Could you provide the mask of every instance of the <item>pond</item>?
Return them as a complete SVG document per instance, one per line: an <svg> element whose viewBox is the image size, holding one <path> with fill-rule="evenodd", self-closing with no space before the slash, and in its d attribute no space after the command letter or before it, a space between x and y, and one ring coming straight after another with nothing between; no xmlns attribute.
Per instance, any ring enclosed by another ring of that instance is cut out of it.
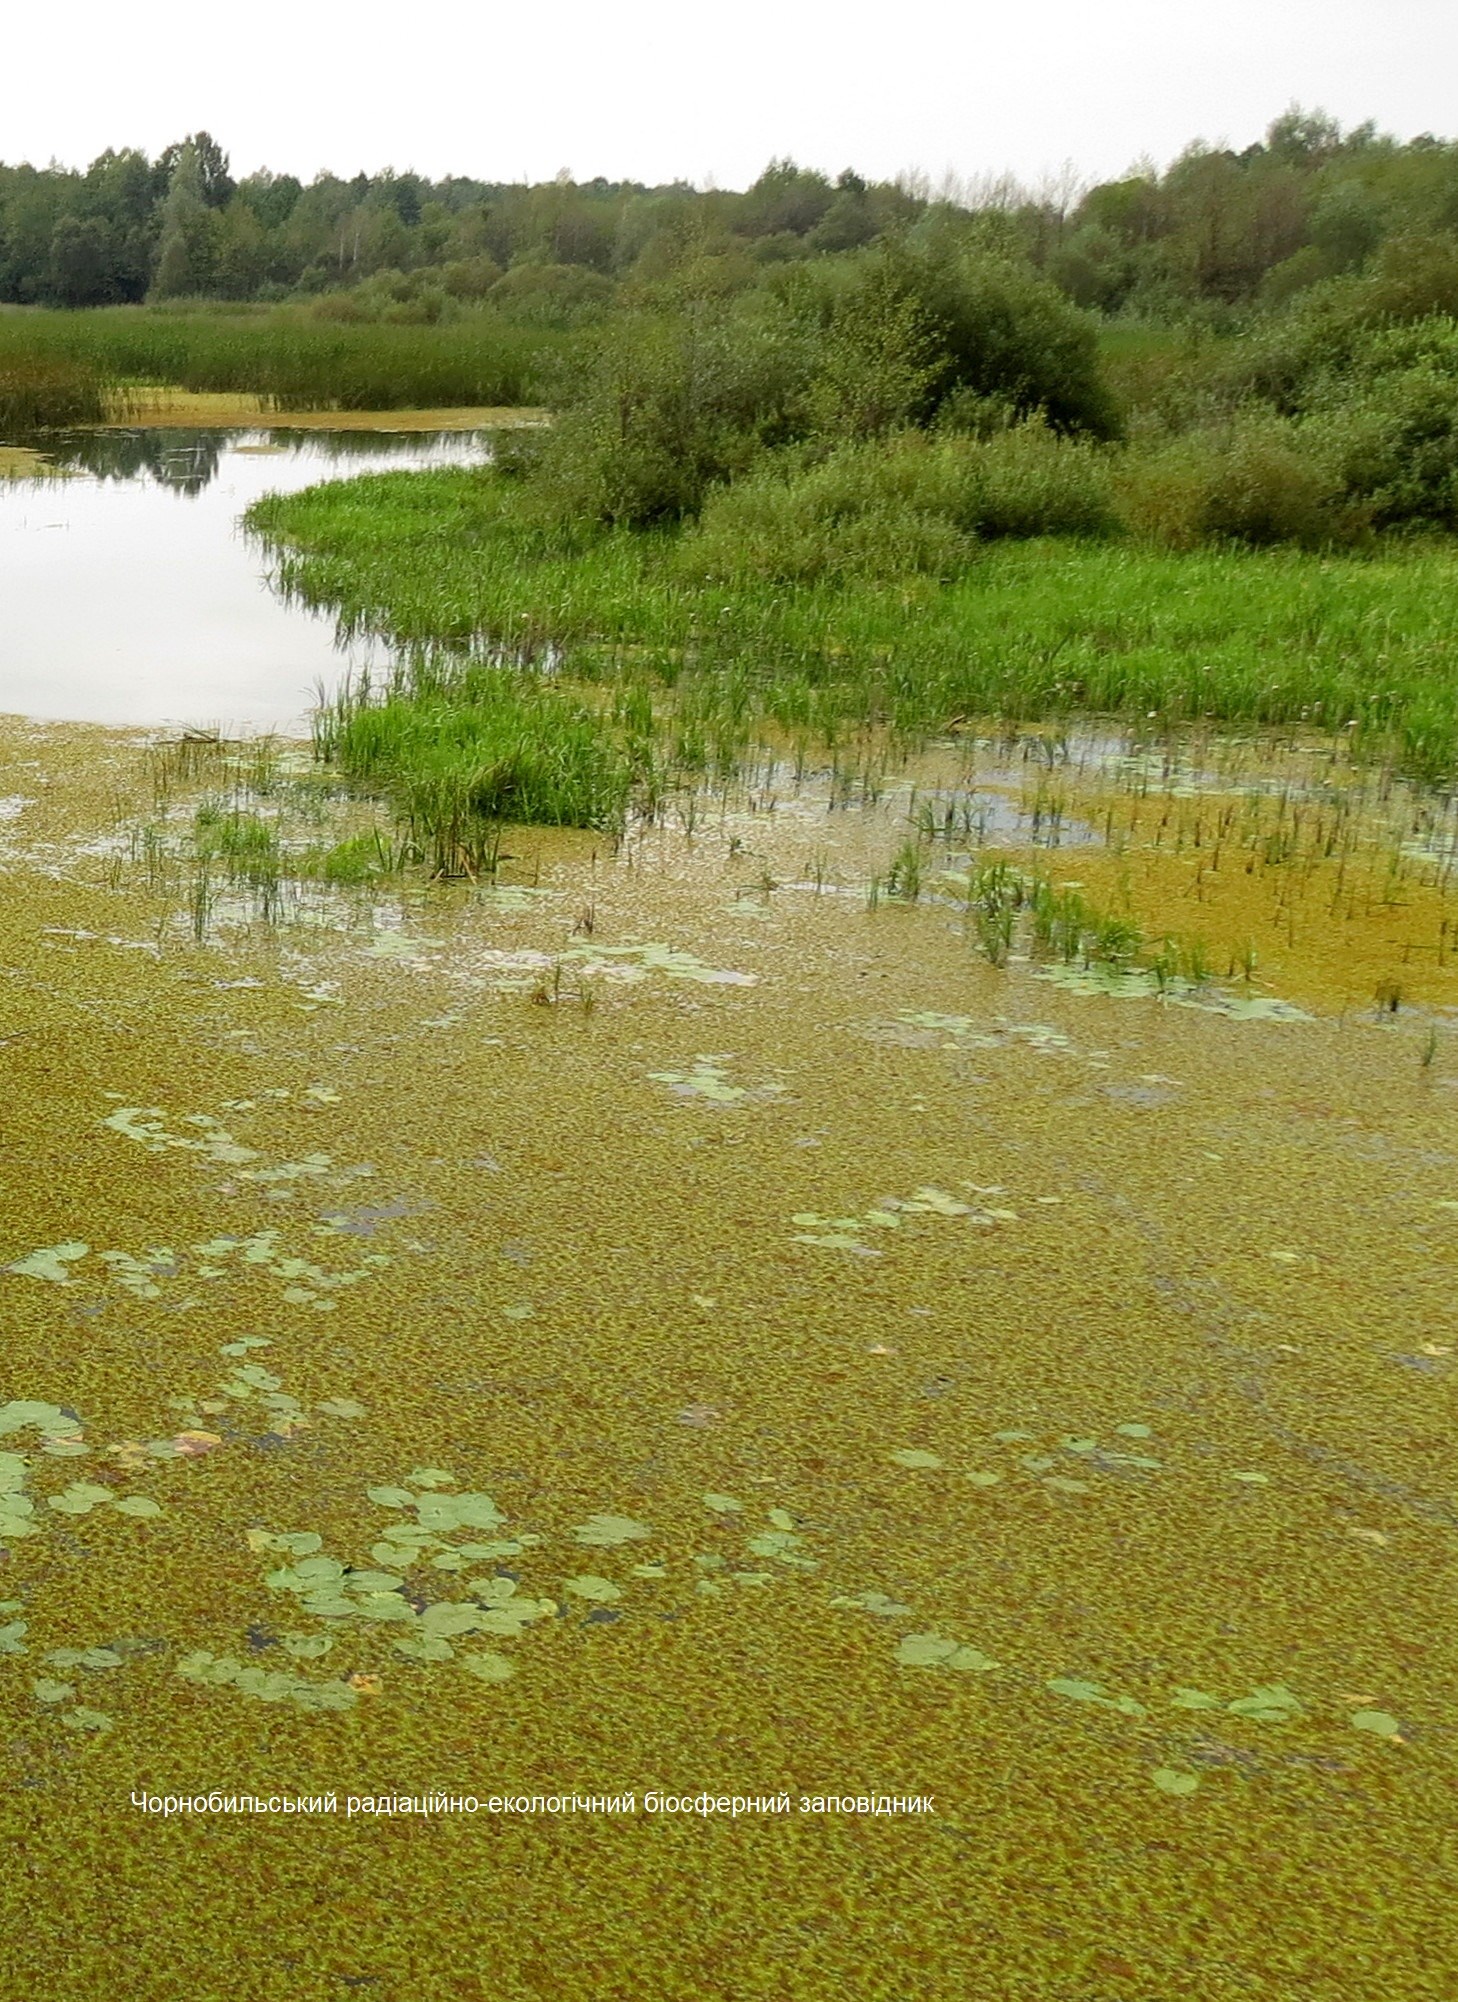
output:
<svg viewBox="0 0 1458 2002"><path fill-rule="evenodd" d="M0 482L0 591L5 607L4 651L0 659L0 711L59 721L88 721L125 726L174 724L302 733L317 686L385 658L378 643L336 644L333 619L283 601L268 585L268 557L239 527L244 509L264 494L375 471L415 469L482 460L488 451L482 432L398 433L308 430L185 430L161 428L75 435L51 449L55 476Z"/></svg>

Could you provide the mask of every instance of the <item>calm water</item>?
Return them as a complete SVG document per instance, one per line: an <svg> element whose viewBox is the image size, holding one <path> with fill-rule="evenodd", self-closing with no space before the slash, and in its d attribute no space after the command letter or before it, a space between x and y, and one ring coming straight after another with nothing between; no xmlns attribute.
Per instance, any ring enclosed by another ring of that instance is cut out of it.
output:
<svg viewBox="0 0 1458 2002"><path fill-rule="evenodd" d="M481 434L156 430L78 437L55 452L68 478L0 482L0 712L124 725L201 724L253 730L300 728L319 684L383 659L382 649L366 644L336 647L332 620L282 602L268 586L268 554L243 536L240 515L259 496L365 472L481 461L489 449Z"/></svg>

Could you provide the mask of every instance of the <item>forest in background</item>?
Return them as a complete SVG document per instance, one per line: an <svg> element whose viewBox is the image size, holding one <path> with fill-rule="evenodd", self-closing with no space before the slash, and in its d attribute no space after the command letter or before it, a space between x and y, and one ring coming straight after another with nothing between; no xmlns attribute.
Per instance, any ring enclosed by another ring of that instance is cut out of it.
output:
<svg viewBox="0 0 1458 2002"><path fill-rule="evenodd" d="M235 179L217 141L200 131L150 159L138 149L107 150L86 169L0 164L0 302L80 308L190 299L275 304L302 299L322 316L445 319L484 300L517 316L558 323L603 311L622 286L663 281L688 263L711 264L723 290L753 288L768 267L833 257L933 228L948 211L974 218L983 249L1035 269L1077 305L1126 319L1224 326L1323 286L1414 259L1458 272L1458 144L1425 135L1403 142L1366 124L1345 131L1326 114L1292 109L1275 120L1263 141L1237 152L1196 142L1163 172L1147 162L1117 180L1081 189L1071 173L1037 191L1004 177L936 190L917 177L871 184L849 170L835 178L778 160L745 192L592 180L510 186L455 176L433 182L413 172L318 176L307 186L292 175L261 172Z"/></svg>

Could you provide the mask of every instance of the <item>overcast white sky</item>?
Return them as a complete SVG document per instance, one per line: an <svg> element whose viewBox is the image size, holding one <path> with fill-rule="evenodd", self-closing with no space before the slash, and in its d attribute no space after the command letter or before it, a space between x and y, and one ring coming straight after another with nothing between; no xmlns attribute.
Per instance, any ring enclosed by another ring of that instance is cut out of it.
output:
<svg viewBox="0 0 1458 2002"><path fill-rule="evenodd" d="M1353 123L1369 116L1404 137L1458 127L1458 7L1453 0L1021 0L740 0L712 7L683 0L358 0L256 0L221 7L192 0L10 1L4 30L5 102L0 121L0 159L83 163L108 145L139 145L150 151L203 126L231 153L235 172L398 168L511 180L573 175L746 185L772 155L883 178L911 168L966 177L1009 170L1033 182L1070 160L1089 178L1107 178L1144 153L1164 163L1195 136L1247 145L1293 99Z"/></svg>

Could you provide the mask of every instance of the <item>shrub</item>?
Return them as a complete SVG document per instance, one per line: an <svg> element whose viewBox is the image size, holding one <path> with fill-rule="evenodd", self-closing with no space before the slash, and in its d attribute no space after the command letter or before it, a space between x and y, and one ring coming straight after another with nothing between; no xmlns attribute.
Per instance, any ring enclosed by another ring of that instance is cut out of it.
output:
<svg viewBox="0 0 1458 2002"><path fill-rule="evenodd" d="M905 432L889 440L848 447L817 462L788 453L709 499L697 529L685 539L677 558L682 573L697 578L810 581L892 576L916 572L947 576L967 567L979 540L1057 534L1103 535L1114 526L1104 457L1088 445L1061 439L1044 424L1028 422L986 440Z"/></svg>
<svg viewBox="0 0 1458 2002"><path fill-rule="evenodd" d="M710 486L746 468L762 445L782 442L796 427L805 371L802 353L787 322L743 309L729 313L692 302L680 312L624 315L602 331L567 394L567 406L544 443L532 489L547 519L644 525L696 512Z"/></svg>
<svg viewBox="0 0 1458 2002"><path fill-rule="evenodd" d="M1230 541L1255 546L1289 543L1312 548L1352 542L1367 526L1364 514L1350 505L1342 478L1298 425L1263 412L1248 410L1223 426L1194 432L1129 455L1118 480L1121 513L1131 529L1177 548L1207 540Z"/></svg>
<svg viewBox="0 0 1458 2002"><path fill-rule="evenodd" d="M1307 430L1337 469L1347 493L1368 506L1373 522L1380 527L1458 528L1458 322L1443 317L1378 331L1360 344L1345 371L1326 376L1310 394Z"/></svg>

